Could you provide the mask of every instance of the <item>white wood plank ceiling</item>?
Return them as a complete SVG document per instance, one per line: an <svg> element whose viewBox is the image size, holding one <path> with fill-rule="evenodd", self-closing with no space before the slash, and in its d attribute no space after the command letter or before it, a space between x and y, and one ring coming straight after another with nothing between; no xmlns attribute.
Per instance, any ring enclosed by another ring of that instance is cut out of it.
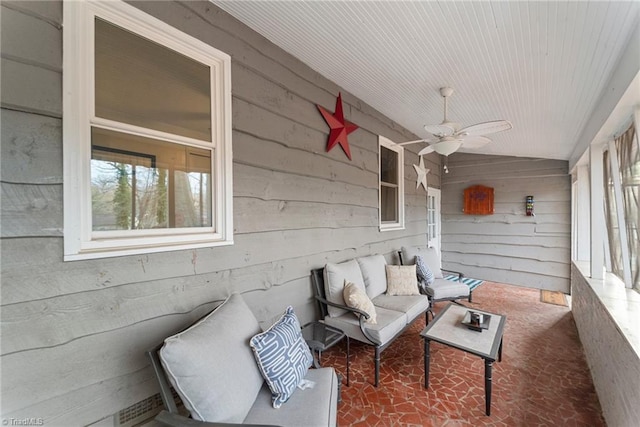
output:
<svg viewBox="0 0 640 427"><path fill-rule="evenodd" d="M346 90L421 137L428 137L423 127L426 123L437 124L443 120L443 102L438 90L443 85L456 89L449 101L449 118L465 125L506 118L514 124L512 130L491 135L492 143L472 152L568 160L632 33L640 23L640 1L583 2L565 1L214 1L212 2Z"/></svg>

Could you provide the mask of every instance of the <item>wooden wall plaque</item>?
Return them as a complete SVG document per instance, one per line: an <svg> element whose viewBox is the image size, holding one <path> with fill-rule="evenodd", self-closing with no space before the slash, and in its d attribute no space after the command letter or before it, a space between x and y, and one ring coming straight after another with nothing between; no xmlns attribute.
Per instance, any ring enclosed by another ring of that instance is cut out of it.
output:
<svg viewBox="0 0 640 427"><path fill-rule="evenodd" d="M494 190L493 188L480 185L475 185L464 190L464 206L463 210L465 214L486 215L494 214Z"/></svg>

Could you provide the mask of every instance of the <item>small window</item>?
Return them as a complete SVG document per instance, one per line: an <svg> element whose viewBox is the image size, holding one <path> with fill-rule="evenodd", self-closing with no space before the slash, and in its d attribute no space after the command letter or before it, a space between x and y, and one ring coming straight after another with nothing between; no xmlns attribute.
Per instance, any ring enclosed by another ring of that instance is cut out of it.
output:
<svg viewBox="0 0 640 427"><path fill-rule="evenodd" d="M380 231L404 229L404 152L403 148L385 137L379 136L379 174L380 178L379 185L379 207Z"/></svg>
<svg viewBox="0 0 640 427"><path fill-rule="evenodd" d="M123 2L111 2L65 2L64 7L64 142L65 260L83 259L232 244L232 193L230 57Z"/></svg>

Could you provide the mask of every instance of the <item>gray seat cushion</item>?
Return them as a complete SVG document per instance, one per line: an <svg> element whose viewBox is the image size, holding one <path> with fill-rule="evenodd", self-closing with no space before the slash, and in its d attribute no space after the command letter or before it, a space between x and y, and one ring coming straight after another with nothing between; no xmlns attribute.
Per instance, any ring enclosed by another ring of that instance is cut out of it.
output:
<svg viewBox="0 0 640 427"><path fill-rule="evenodd" d="M379 307L391 310L403 312L407 313L407 324L409 324L428 309L429 305L428 298L423 295L393 296L382 294L373 299L373 302L377 309Z"/></svg>
<svg viewBox="0 0 640 427"><path fill-rule="evenodd" d="M377 342L379 344L384 344L389 341L407 325L407 315L404 313L380 307L376 309L377 315L377 324L366 324L367 330ZM362 333L359 326L359 320L350 312L338 317L326 317L324 320L326 324L333 326L345 332L349 337L365 343L371 343Z"/></svg>
<svg viewBox="0 0 640 427"><path fill-rule="evenodd" d="M271 402L271 392L266 385L261 389L253 406L244 421L245 424L263 424L276 425L288 427L310 426L311 427L320 426L324 427L336 425L337 412L338 386L336 374L332 368L323 368L319 369L310 369L305 378L316 383L314 387L296 391L287 402L278 409L273 408Z"/></svg>
<svg viewBox="0 0 640 427"><path fill-rule="evenodd" d="M425 289L427 294L435 300L443 299L462 298L466 298L470 295L469 287L463 283L444 279L435 279L431 285L427 285Z"/></svg>

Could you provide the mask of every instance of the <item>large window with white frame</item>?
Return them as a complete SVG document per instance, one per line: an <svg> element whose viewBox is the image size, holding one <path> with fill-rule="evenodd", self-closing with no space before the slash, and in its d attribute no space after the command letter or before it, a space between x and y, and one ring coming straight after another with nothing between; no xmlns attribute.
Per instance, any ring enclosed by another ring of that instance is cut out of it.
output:
<svg viewBox="0 0 640 427"><path fill-rule="evenodd" d="M379 223L380 231L404 229L404 151L403 147L384 137L379 136Z"/></svg>
<svg viewBox="0 0 640 427"><path fill-rule="evenodd" d="M64 3L64 55L63 72L64 110L64 260L95 258L233 244L230 56L170 26L123 2L100 2L78 1Z"/></svg>

